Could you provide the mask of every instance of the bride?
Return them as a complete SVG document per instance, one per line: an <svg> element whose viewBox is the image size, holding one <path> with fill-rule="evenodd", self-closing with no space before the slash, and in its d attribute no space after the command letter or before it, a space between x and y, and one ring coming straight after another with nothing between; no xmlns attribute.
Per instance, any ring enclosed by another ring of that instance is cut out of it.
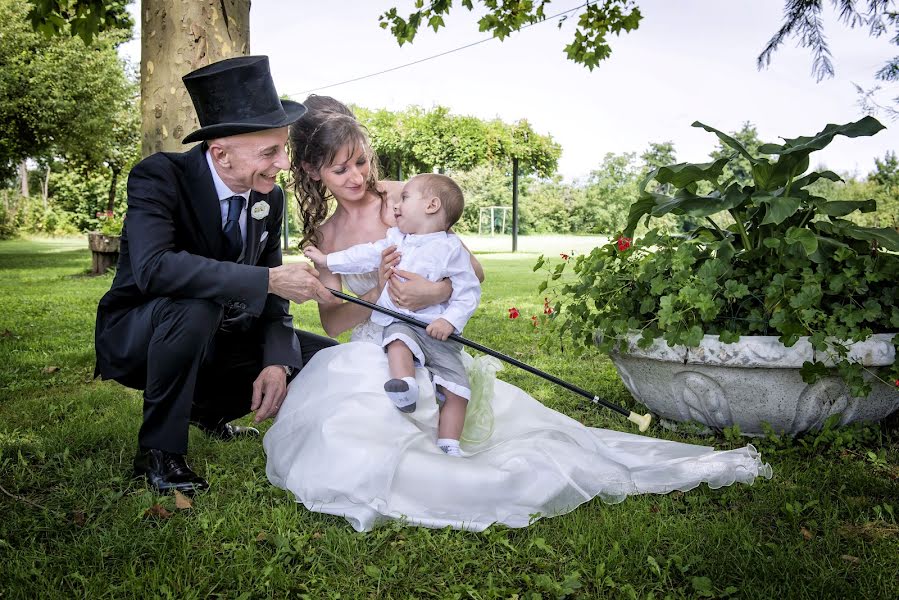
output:
<svg viewBox="0 0 899 600"><path fill-rule="evenodd" d="M563 514L596 497L610 503L623 501L628 495L689 490L704 482L713 488L752 481L759 476L771 478L771 471L752 446L726 451L586 426L543 405L518 388L497 379L492 400L495 427L487 439L463 443L464 458L447 457L435 444L438 412L433 389L423 368L416 373L422 394L414 414L400 413L384 393L383 384L389 377L386 355L380 347L381 329L369 320L370 310L347 302L338 306L320 307L320 317L327 334L334 335L352 328L351 342L320 350L290 384L287 397L264 439L268 478L274 485L292 492L309 510L344 516L357 531L368 531L381 521L396 519L428 527L450 527L479 531L495 523L522 528L537 518ZM344 105L328 97L312 96L305 101L309 112L291 127L290 141L304 226L304 243L313 242L326 253L382 238L393 221L390 198L398 195L397 185L378 182L366 133ZM451 292L448 282L430 283L410 273L397 272L405 281L389 273L400 257L388 249L378 272L340 277L322 270L321 279L326 286L337 289L342 286L374 303L385 284L395 303L413 309L445 300ZM328 218L327 196L333 197L336 207ZM483 278L480 264L472 258L476 272Z"/></svg>

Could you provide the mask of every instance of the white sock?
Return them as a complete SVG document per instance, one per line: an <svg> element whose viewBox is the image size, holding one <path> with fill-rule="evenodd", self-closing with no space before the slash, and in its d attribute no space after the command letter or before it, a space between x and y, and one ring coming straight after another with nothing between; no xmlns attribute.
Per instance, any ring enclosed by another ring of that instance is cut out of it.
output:
<svg viewBox="0 0 899 600"><path fill-rule="evenodd" d="M415 411L417 402L419 395L419 387L414 377L404 377L401 379L390 379L384 386L385 391L394 404L400 411L408 413Z"/></svg>
<svg viewBox="0 0 899 600"><path fill-rule="evenodd" d="M460 443L458 439L445 438L441 438L437 440L438 447L445 453L450 456L462 457L462 453L460 449Z"/></svg>

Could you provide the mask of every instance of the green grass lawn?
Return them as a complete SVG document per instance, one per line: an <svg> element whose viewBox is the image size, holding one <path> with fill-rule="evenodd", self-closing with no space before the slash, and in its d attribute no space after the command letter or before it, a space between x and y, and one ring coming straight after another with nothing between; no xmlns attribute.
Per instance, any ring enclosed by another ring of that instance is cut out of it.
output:
<svg viewBox="0 0 899 600"><path fill-rule="evenodd" d="M753 440L774 468L774 479L747 486L631 498L614 506L595 500L566 515L542 520L520 531L495 526L480 534L389 525L368 533L355 533L343 519L310 512L265 480L265 457L259 439L224 445L191 432L190 462L214 486L212 492L194 499L192 509L177 509L173 498L156 496L129 476L141 411L140 393L92 378L95 304L111 283L111 276L87 277L90 259L85 240L15 240L0 245L0 598L233 598L697 598L895 598L899 584L899 429L893 424L826 432L796 440ZM606 357L591 352L574 359L557 343L553 351L538 351L529 315L541 313L543 298L535 292L541 276L532 272L536 254L495 254L492 247L481 259L488 274L482 305L465 335L621 404L635 406ZM622 419L538 378L508 366L499 376L522 387L546 404L592 426L632 430ZM749 442L732 435L714 438L685 437L653 427L650 435L729 448ZM294 309L299 325L319 332L314 306ZM509 306L517 306L523 318L507 319ZM156 504L172 514L147 513Z"/></svg>

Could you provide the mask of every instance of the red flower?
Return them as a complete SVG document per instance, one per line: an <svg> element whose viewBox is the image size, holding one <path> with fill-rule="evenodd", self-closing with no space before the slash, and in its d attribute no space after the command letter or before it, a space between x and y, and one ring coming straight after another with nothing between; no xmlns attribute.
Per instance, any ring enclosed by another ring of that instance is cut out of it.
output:
<svg viewBox="0 0 899 600"><path fill-rule="evenodd" d="M520 314L517 308L513 307L512 307L508 309L510 319L514 319L518 318Z"/></svg>
<svg viewBox="0 0 899 600"><path fill-rule="evenodd" d="M620 252L624 252L631 247L632 238L624 237L623 235L618 238L617 242L617 246Z"/></svg>
<svg viewBox="0 0 899 600"><path fill-rule="evenodd" d="M570 257L570 255L563 253L560 254L560 255L563 260L568 261Z"/></svg>
<svg viewBox="0 0 899 600"><path fill-rule="evenodd" d="M531 317L531 320L534 327L536 328L538 324L538 317L535 315Z"/></svg>
<svg viewBox="0 0 899 600"><path fill-rule="evenodd" d="M553 314L554 310L553 309L549 304L548 298L544 298L544 314L549 315Z"/></svg>
<svg viewBox="0 0 899 600"><path fill-rule="evenodd" d="M899 387L899 380L898 378L895 382L895 386L898 387Z"/></svg>

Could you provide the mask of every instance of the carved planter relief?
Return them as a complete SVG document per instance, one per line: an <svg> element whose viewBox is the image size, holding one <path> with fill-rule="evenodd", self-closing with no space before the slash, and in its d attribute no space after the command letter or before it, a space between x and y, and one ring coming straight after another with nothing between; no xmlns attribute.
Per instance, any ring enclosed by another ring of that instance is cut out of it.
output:
<svg viewBox="0 0 899 600"><path fill-rule="evenodd" d="M634 397L663 419L680 422L697 422L717 430L736 424L746 434L763 434L763 423L767 423L778 433L796 434L820 428L826 419L840 413L840 425L861 421L878 421L899 408L899 389L865 374L874 387L868 398L852 397L846 384L836 377L826 377L809 386L802 379L798 371L805 361L827 360L817 355L806 337L790 348L783 346L776 336L744 336L735 344L720 343L717 336L706 335L698 348L670 347L662 340L658 340L648 349L638 349L636 334L628 342L626 349L613 353L611 357L625 385ZM861 362L872 370L892 364L895 354L891 334L878 334L851 346L850 357Z"/></svg>

